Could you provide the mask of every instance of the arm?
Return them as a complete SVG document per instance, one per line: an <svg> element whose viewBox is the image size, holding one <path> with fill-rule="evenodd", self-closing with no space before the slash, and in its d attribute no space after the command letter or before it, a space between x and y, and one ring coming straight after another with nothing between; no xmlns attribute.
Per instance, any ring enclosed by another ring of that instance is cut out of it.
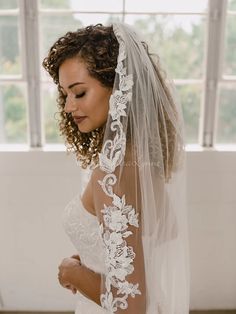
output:
<svg viewBox="0 0 236 314"><path fill-rule="evenodd" d="M95 272L88 268L84 265L80 263L80 261L75 258L70 257L63 260L59 267L59 272L58 277L60 284L64 287L68 288L73 291L77 290L85 296L100 305L100 295L101 275Z"/></svg>

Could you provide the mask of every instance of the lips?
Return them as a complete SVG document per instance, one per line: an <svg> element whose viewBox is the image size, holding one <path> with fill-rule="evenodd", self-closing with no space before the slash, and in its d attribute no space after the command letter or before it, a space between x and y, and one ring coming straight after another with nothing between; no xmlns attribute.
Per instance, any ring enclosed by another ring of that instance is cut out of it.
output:
<svg viewBox="0 0 236 314"><path fill-rule="evenodd" d="M75 122L75 123L79 123L83 121L86 117L87 116L75 116L73 117Z"/></svg>

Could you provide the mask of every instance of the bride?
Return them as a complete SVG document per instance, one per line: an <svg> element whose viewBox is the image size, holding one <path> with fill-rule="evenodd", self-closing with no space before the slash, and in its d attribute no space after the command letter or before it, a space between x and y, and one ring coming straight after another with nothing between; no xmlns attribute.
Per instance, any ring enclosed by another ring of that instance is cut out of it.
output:
<svg viewBox="0 0 236 314"><path fill-rule="evenodd" d="M65 209L64 222L65 229L76 249L76 253L70 257L63 259L59 266L58 278L61 285L79 296L75 313L86 314L113 313L146 314L189 314L189 265L187 212L185 198L185 159L183 118L173 85L161 67L160 60L150 53L147 45L131 26L121 23L116 23L109 26L95 25L69 32L55 42L43 62L43 66L53 79L58 89L58 106L60 114L59 128L66 141L67 149L74 152L87 177L87 183L82 194L75 197Z"/></svg>

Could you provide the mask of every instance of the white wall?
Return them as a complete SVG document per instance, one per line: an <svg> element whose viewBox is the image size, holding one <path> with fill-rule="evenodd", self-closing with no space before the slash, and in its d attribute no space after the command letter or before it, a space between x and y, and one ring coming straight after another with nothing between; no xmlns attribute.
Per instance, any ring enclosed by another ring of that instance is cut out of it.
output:
<svg viewBox="0 0 236 314"><path fill-rule="evenodd" d="M236 309L236 152L210 152L188 153L188 193L189 215L190 249L191 273L191 309Z"/></svg>
<svg viewBox="0 0 236 314"><path fill-rule="evenodd" d="M67 156L65 152L53 152L32 151L28 152L0 152L0 290L2 307L7 310L73 310L76 299L69 291L60 287L57 281L57 267L62 258L72 255L75 251L72 245L64 232L61 222L61 216L64 208L68 202L81 188L80 169L76 164L73 156ZM236 188L236 152L228 152L204 151L204 152L187 152L187 166L188 174L187 178L189 213L190 256L191 268L191 309L209 309L236 308Z"/></svg>

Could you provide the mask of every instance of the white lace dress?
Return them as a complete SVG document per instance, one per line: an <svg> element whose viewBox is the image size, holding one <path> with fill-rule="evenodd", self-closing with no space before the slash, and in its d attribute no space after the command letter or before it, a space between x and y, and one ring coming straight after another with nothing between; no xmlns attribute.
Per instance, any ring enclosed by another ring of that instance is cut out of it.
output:
<svg viewBox="0 0 236 314"><path fill-rule="evenodd" d="M101 236L99 232L99 225L97 217L88 212L83 206L81 199L81 195L79 194L72 199L66 207L63 214L62 219L65 230L70 239L78 252L82 263L95 272L104 273L104 258L102 252L103 252ZM78 292L77 297L78 299L75 314L104 314L108 312L98 305Z"/></svg>

